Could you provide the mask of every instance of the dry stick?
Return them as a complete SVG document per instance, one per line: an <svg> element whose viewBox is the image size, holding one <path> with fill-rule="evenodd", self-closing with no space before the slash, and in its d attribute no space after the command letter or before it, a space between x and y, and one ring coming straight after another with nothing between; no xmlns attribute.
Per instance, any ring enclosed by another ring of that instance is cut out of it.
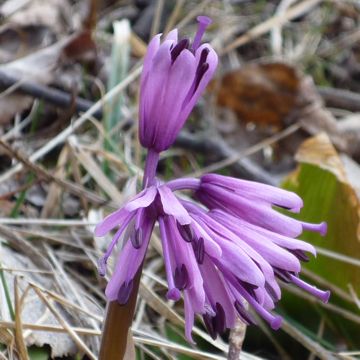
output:
<svg viewBox="0 0 360 360"><path fill-rule="evenodd" d="M163 0L157 0L157 2L155 12L151 29L151 38L155 36L159 31L162 13L163 11L165 1Z"/></svg>
<svg viewBox="0 0 360 360"><path fill-rule="evenodd" d="M76 344L82 350L88 355L90 359L95 360L96 360L96 357L92 352L77 334L73 329L59 313L54 306L42 292L38 288L34 287L33 288L34 290L40 298L48 308L54 316L66 331Z"/></svg>
<svg viewBox="0 0 360 360"><path fill-rule="evenodd" d="M61 132L55 137L42 147L36 151L29 157L29 161L33 163L41 158L60 144L66 141L69 136L77 129L81 126L92 116L99 110L102 108L103 104L109 101L116 96L122 91L133 81L140 75L142 68L143 67L139 67L131 73L120 83L115 87L108 92L104 97L95 103L82 115L70 125ZM7 180L17 173L23 169L23 164L17 164L6 172L0 177L0 183Z"/></svg>
<svg viewBox="0 0 360 360"><path fill-rule="evenodd" d="M345 109L354 112L360 112L360 94L347 90L343 89L339 89L326 87L317 87L317 90L320 94L325 102L326 106L336 108Z"/></svg>
<svg viewBox="0 0 360 360"><path fill-rule="evenodd" d="M121 305L115 301L108 303L107 312L103 329L101 345L100 349L99 360L123 360L127 348L127 341L133 318L142 269L141 267L134 278L134 284L132 292L128 301L125 305Z"/></svg>
<svg viewBox="0 0 360 360"><path fill-rule="evenodd" d="M20 166L24 165L38 176L43 177L45 180L54 182L71 193L78 196L83 196L95 204L99 205L103 205L108 202L108 201L100 196L93 193L87 190L83 187L79 185L69 181L61 179L55 176L46 170L42 167L32 162L31 157L27 158L24 154L21 154L18 150L14 150L10 145L1 139L0 140L0 145L14 158L20 162ZM117 208L117 203L110 202L109 204L115 208Z"/></svg>
<svg viewBox="0 0 360 360"><path fill-rule="evenodd" d="M14 286L15 308L15 340L20 359L23 360L29 360L29 358L27 348L24 339L23 334L23 330L21 318L21 305L19 295L18 281L18 277L16 276L15 275L14 282Z"/></svg>
<svg viewBox="0 0 360 360"><path fill-rule="evenodd" d="M246 332L246 324L242 322L239 318L237 318L235 324L234 328L230 331L229 346L228 356L227 359L230 360L238 360L240 357L240 355Z"/></svg>
<svg viewBox="0 0 360 360"><path fill-rule="evenodd" d="M213 172L238 162L241 159L245 157L255 153L259 151L265 147L270 145L290 135L300 129L302 125L295 123L282 131L275 134L251 146L245 150L238 152L232 151L232 154L223 153L218 151L225 159L212 164L197 171L187 176L196 177L206 172ZM212 141L208 139L201 139L199 145L202 146L208 145L209 150L211 149L222 150L219 147L219 141ZM182 137L178 137L177 143L186 143L186 139L184 135ZM187 145L191 147L190 140Z"/></svg>
<svg viewBox="0 0 360 360"><path fill-rule="evenodd" d="M291 336L306 348L310 351L317 355L318 358L322 360L335 360L338 358L330 352L326 350L320 345L305 335L300 331L289 323L287 320L283 319L282 326L282 330Z"/></svg>
<svg viewBox="0 0 360 360"><path fill-rule="evenodd" d="M170 16L165 27L164 32L165 35L170 32L170 30L174 28L182 7L183 7L185 0L176 0L176 3Z"/></svg>
<svg viewBox="0 0 360 360"><path fill-rule="evenodd" d="M266 33L271 30L275 26L279 26L285 24L286 22L304 14L312 8L320 3L323 0L306 0L290 8L283 14L271 17L271 18L256 26L238 38L233 42L227 46L219 53L222 55L227 53L233 50Z"/></svg>
<svg viewBox="0 0 360 360"><path fill-rule="evenodd" d="M79 97L75 97L64 91L60 90L33 82L25 81L7 73L1 69L0 74L0 89L2 90L6 89L6 96L7 94L15 91L38 98L62 108L69 108L73 106L78 112L83 112L87 110L92 106L92 102L88 100ZM100 108L92 115L99 118L103 115Z"/></svg>

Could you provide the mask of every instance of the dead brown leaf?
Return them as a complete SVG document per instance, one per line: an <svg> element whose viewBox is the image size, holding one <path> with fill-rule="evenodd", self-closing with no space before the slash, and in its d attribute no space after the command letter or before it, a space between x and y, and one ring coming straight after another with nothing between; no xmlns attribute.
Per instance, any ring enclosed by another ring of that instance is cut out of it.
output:
<svg viewBox="0 0 360 360"><path fill-rule="evenodd" d="M226 74L221 80L217 97L218 104L229 108L235 112L240 120L244 122L250 122L262 125L274 125L279 128L283 127L283 123L296 104L300 82L299 75L295 69L288 65L280 63L271 63L267 64L253 64L247 65L238 70Z"/></svg>

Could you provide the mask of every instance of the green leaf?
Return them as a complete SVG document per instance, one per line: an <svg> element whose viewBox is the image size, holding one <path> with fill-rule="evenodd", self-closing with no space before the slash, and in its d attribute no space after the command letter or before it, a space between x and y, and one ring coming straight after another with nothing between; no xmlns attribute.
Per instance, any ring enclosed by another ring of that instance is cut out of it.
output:
<svg viewBox="0 0 360 360"><path fill-rule="evenodd" d="M39 347L33 346L28 349L28 353L31 360L48 360L50 357L50 351L48 347Z"/></svg>

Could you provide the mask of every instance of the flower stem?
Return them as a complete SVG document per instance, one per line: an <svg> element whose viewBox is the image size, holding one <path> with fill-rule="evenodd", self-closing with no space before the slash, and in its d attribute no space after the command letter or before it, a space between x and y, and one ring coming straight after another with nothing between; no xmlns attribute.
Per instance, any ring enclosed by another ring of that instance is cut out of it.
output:
<svg viewBox="0 0 360 360"><path fill-rule="evenodd" d="M127 349L128 343L128 335L132 322L135 308L142 268L141 267L135 277L134 282L133 289L128 302L124 306L115 301L108 303L105 321L103 329L100 349L99 360L123 360L125 353L131 350Z"/></svg>
<svg viewBox="0 0 360 360"><path fill-rule="evenodd" d="M124 359L125 354L131 350L126 347L133 346L128 342L129 330L131 327L135 309L137 296L142 272L142 265L134 279L133 288L129 299L127 303L122 305L115 301L109 302L107 308L103 329L100 349L99 360L120 360ZM143 188L149 187L155 183L156 171L159 159L159 153L151 149L150 149L147 154L144 173L143 184Z"/></svg>
<svg viewBox="0 0 360 360"><path fill-rule="evenodd" d="M150 186L154 184L157 167L159 160L159 153L152 149L149 149L147 155L145 163L144 177L143 180L143 188L149 187Z"/></svg>

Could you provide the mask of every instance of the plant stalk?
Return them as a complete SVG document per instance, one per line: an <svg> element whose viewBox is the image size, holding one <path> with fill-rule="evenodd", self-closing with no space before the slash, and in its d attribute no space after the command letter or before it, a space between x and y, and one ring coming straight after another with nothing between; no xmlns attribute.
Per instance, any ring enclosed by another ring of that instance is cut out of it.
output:
<svg viewBox="0 0 360 360"><path fill-rule="evenodd" d="M120 305L118 302L114 301L108 303L107 308L104 326L103 329L100 349L99 360L123 360L127 351L131 352L127 348L128 343L127 340L129 331L131 327L134 314L142 269L140 269L134 279L133 289L128 302L124 305ZM129 346L133 346L132 342Z"/></svg>

